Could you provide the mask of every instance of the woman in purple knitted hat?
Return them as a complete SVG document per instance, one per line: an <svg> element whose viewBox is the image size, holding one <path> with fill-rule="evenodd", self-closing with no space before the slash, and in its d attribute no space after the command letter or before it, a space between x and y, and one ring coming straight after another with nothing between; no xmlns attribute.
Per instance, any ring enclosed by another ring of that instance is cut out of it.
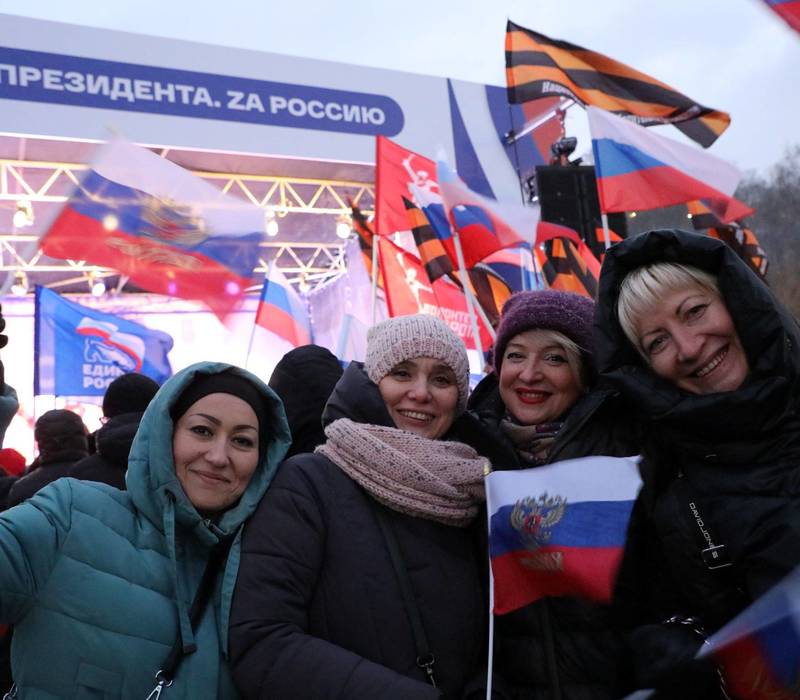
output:
<svg viewBox="0 0 800 700"><path fill-rule="evenodd" d="M638 454L638 438L616 393L596 385L592 333L595 302L581 295L553 290L541 290L514 294L503 307L493 352L493 372L482 380L469 399L470 417L480 426L468 442L491 460L493 469L525 469L561 460L596 455L625 456ZM620 698L619 657L619 637L611 630L606 607L570 598L546 598L496 619L495 669L515 685L517 698L605 699Z"/></svg>

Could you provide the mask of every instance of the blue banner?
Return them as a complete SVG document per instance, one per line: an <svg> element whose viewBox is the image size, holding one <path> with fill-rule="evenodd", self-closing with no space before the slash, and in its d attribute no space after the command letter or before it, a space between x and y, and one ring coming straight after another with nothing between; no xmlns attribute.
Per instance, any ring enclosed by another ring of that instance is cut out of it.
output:
<svg viewBox="0 0 800 700"><path fill-rule="evenodd" d="M35 297L35 344L34 395L51 394L59 396L103 396L111 381L122 374L136 372L149 376L161 385L172 373L167 355L173 346L173 339L166 333L151 329L116 315L102 312L68 301L49 289L37 286Z"/></svg>
<svg viewBox="0 0 800 700"><path fill-rule="evenodd" d="M400 105L388 96L353 91L235 77L26 50L0 47L0 98L220 120L358 134L393 137L403 129L404 116Z"/></svg>

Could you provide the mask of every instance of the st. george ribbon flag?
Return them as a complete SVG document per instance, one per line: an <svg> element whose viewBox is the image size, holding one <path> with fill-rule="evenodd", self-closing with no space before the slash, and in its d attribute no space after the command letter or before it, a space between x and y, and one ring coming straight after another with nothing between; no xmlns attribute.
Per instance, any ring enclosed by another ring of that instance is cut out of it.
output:
<svg viewBox="0 0 800 700"><path fill-rule="evenodd" d="M717 663L731 697L753 700L787 700L800 697L800 569L796 569L754 602L734 619L710 637L700 650L697 656L704 657L711 656Z"/></svg>
<svg viewBox="0 0 800 700"><path fill-rule="evenodd" d="M489 518L489 543L494 589L494 614L508 613L546 596L576 596L599 601L610 601L613 584L621 558L632 507L641 485L638 469L638 457L622 458L596 456L564 461L524 470L493 471L486 478L487 513Z"/></svg>
<svg viewBox="0 0 800 700"><path fill-rule="evenodd" d="M86 261L118 270L143 289L171 296L203 301L220 317L224 317L241 302L246 287L250 285L264 228L264 212L251 204L228 195L184 169L146 149L116 138L102 147L80 183L41 241L42 251L51 257Z"/></svg>
<svg viewBox="0 0 800 700"><path fill-rule="evenodd" d="M632 122L595 107L587 107L601 211L608 212L647 210L702 199L721 220L726 223L750 215L752 210L733 196L742 174L734 165L688 144L683 144L655 133Z"/></svg>
<svg viewBox="0 0 800 700"><path fill-rule="evenodd" d="M51 290L37 286L35 293L34 389L35 395L50 394L58 396L103 396L111 381L122 374L136 372L147 375L160 384L172 375L168 354L173 346L173 339L167 333L149 328L141 324L110 313L102 312L67 300Z"/></svg>
<svg viewBox="0 0 800 700"><path fill-rule="evenodd" d="M265 278L256 314L255 323L262 328L273 333L297 347L311 343L311 329L309 317L305 302L297 293L273 261Z"/></svg>
<svg viewBox="0 0 800 700"><path fill-rule="evenodd" d="M505 46L506 52L506 71L509 103L520 103L552 96L568 97L585 106L592 105L614 113L629 115L644 126L662 123L672 123L686 135L704 147L710 146L728 127L731 120L727 113L706 107L655 78L602 54L565 41L551 38L508 21Z"/></svg>

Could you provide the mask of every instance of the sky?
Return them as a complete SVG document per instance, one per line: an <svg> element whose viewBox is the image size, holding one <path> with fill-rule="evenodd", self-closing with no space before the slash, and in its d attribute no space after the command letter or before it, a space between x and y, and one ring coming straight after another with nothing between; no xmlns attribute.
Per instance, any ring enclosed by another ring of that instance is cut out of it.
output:
<svg viewBox="0 0 800 700"><path fill-rule="evenodd" d="M763 173L781 159L787 148L800 142L797 126L800 109L800 35L792 31L760 0L408 0L401 3L375 0L315 0L295 1L255 0L117 0L113 2L46 0L0 0L0 12L206 43L364 65L501 85L505 82L503 46L506 20L608 55L669 84L705 106L730 112L733 124L711 148L711 152L736 164L741 170ZM567 123L568 133L580 137L579 153L590 148L582 109L573 107ZM673 127L659 127L660 133L683 141L682 135Z"/></svg>

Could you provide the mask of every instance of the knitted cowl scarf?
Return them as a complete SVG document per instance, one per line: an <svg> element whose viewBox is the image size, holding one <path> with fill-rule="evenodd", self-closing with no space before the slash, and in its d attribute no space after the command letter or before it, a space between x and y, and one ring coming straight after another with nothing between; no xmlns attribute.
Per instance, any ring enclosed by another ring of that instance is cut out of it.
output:
<svg viewBox="0 0 800 700"><path fill-rule="evenodd" d="M327 442L315 450L328 458L379 502L396 511L452 526L465 527L475 518L485 497L483 479L488 462L470 447L462 443L428 439L407 431L383 426L359 423L345 418L334 421L325 428Z"/></svg>

